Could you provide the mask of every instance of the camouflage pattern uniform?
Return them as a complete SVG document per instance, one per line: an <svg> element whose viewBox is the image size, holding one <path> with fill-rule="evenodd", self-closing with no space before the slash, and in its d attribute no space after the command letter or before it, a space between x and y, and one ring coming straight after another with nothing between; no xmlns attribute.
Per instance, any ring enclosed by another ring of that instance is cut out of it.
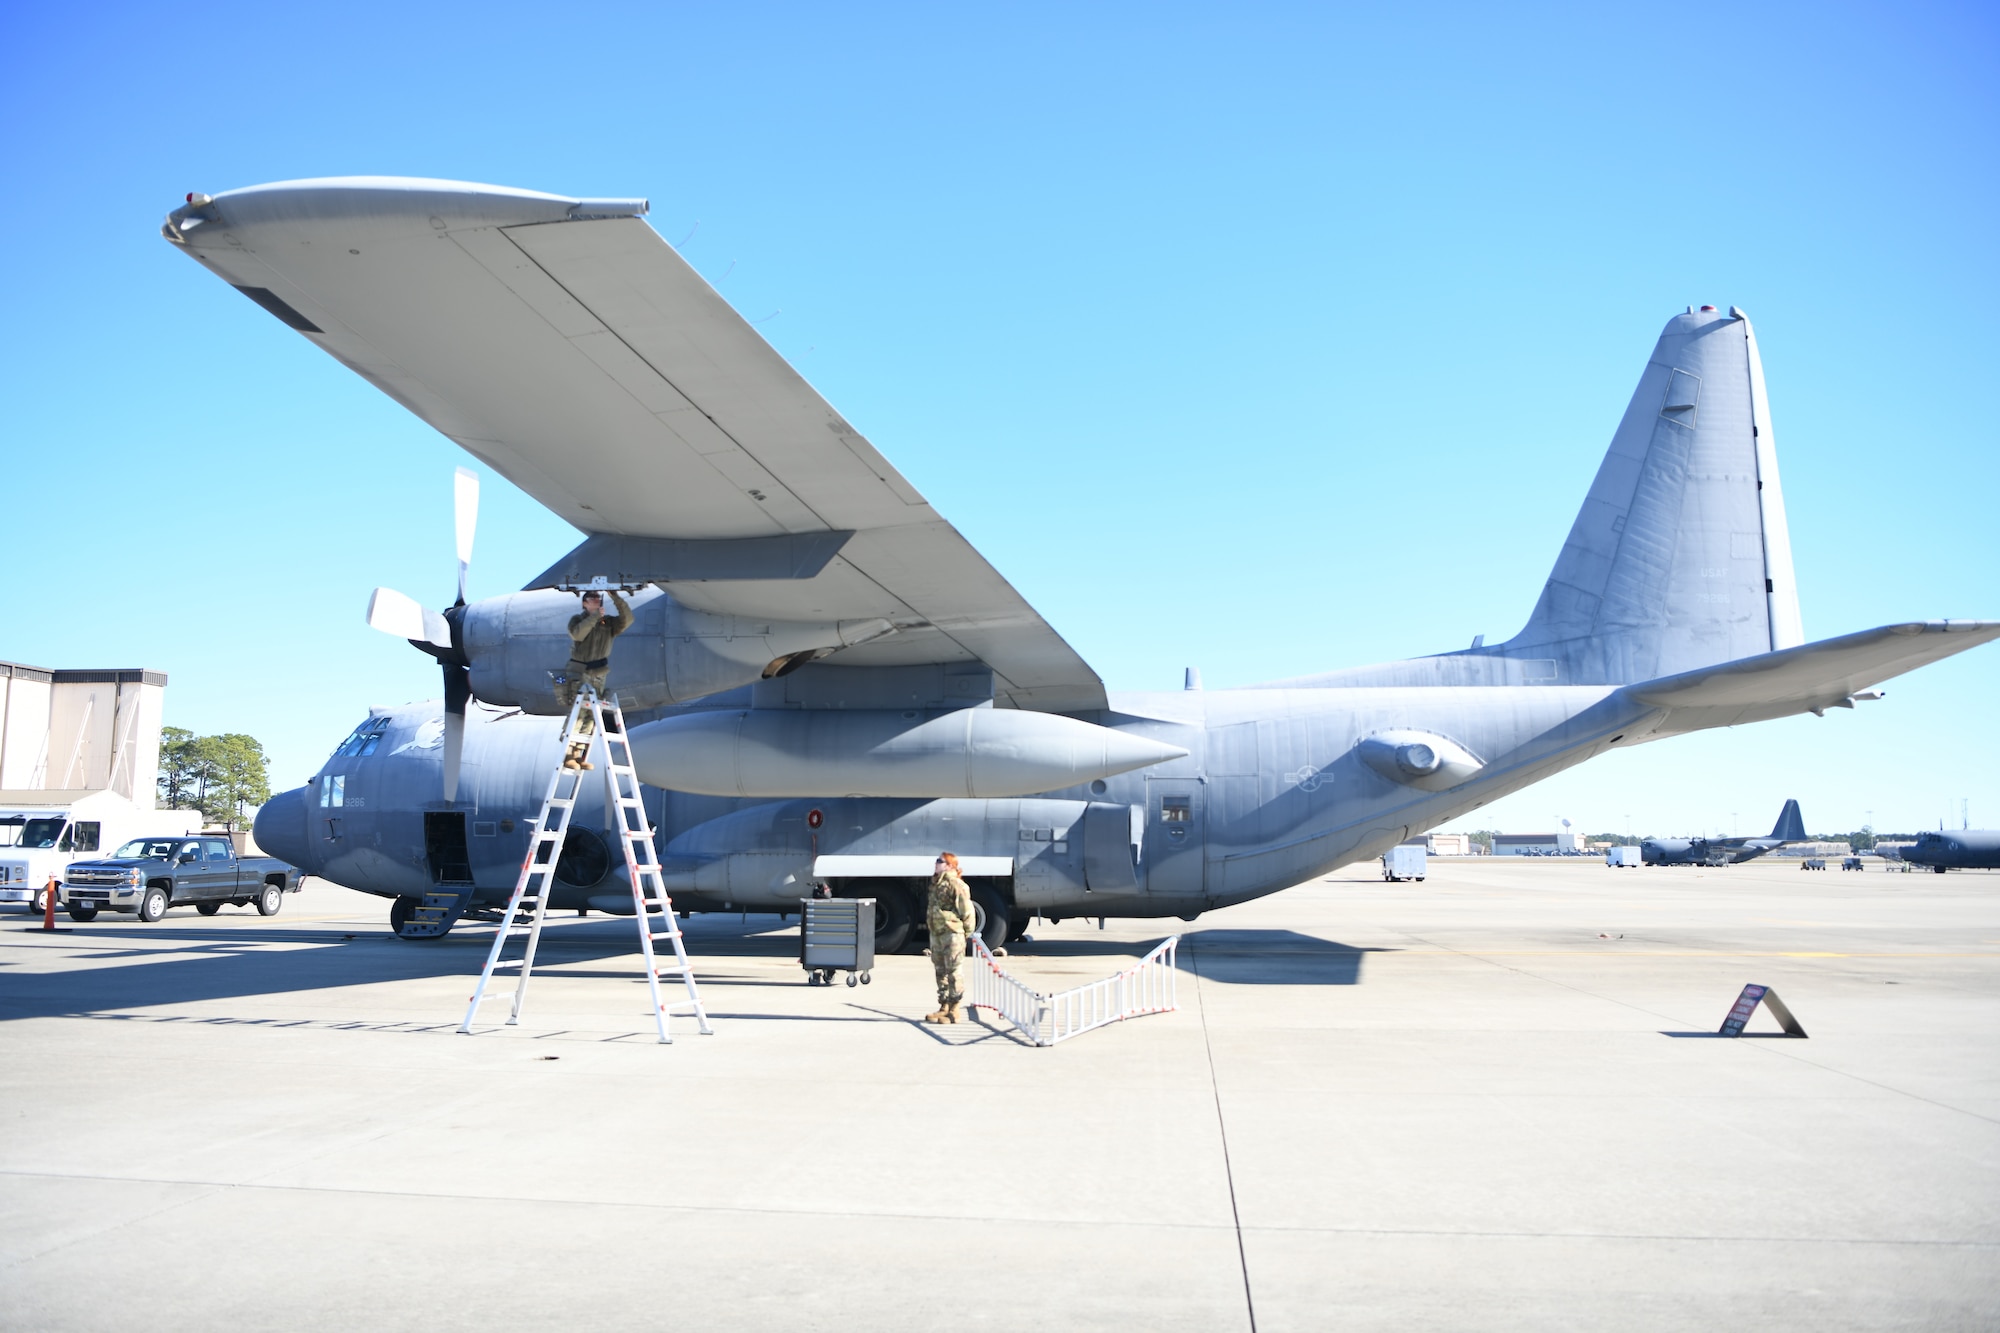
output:
<svg viewBox="0 0 2000 1333"><path fill-rule="evenodd" d="M929 885L927 919L940 1011L954 1012L962 999L959 971L965 952L966 937L976 930L976 915L968 888L958 874L947 868L934 875Z"/></svg>
<svg viewBox="0 0 2000 1333"><path fill-rule="evenodd" d="M611 616L583 611L569 619L568 632L573 641L572 653L556 691L558 701L566 712L573 705L582 685L587 682L602 698L609 668L609 659L613 640L630 628L633 619L630 605L620 591L614 589L610 593L619 613ZM594 731L594 723L587 710L579 719L577 733L587 735Z"/></svg>

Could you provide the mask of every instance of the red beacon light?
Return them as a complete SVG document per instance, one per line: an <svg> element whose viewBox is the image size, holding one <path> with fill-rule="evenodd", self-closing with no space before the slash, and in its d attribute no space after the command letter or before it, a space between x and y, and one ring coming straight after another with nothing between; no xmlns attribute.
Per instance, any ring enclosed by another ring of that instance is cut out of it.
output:
<svg viewBox="0 0 2000 1333"><path fill-rule="evenodd" d="M1717 307L1710 305L1702 305L1699 311L1706 313L1711 313L1716 312Z"/></svg>

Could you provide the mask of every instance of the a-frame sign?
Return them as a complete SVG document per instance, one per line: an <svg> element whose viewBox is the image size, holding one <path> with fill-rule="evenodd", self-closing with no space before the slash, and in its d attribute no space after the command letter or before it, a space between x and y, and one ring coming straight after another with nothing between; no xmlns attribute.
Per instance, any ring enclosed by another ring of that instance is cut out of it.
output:
<svg viewBox="0 0 2000 1333"><path fill-rule="evenodd" d="M1719 1035L1734 1038L1741 1035L1748 1021L1761 1002L1779 1023L1788 1037L1806 1038L1807 1034L1789 1009L1768 986L1752 984L1745 987L1719 1030Z"/></svg>

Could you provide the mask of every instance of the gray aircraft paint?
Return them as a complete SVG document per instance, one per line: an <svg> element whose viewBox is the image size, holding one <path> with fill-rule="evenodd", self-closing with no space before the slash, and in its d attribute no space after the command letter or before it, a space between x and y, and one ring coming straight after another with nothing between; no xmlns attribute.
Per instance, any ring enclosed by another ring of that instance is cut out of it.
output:
<svg viewBox="0 0 2000 1333"><path fill-rule="evenodd" d="M1803 643L1763 373L1748 318L1703 307L1668 321L1527 625L1505 643L1241 690L1116 695L917 491L648 227L643 200L587 200L452 182L360 178L286 183L192 198L168 217L166 239L575 525L584 536L536 584L595 577L654 584L614 655L611 683L632 706L634 736L712 727L714 711L876 710L863 724L759 719L759 791L790 766L823 789L784 800L653 791L669 882L681 906L787 907L825 864L901 866L941 846L1004 869L1016 911L1181 916L1260 895L1360 859L1606 750L1689 731L1852 705L1879 681L2000 635L2000 622L1915 622ZM421 893L440 869L424 838L465 824L466 859L484 901L508 892L556 746L547 676L567 655L562 594L533 590L416 618L430 639L444 619L478 698L526 713L474 707L465 734L459 800L445 803L436 705L394 710L371 752L336 755L308 787L273 798L256 826L265 847L329 878L390 896ZM884 755L952 709L1021 709L1061 716L1079 738L1104 729L1176 757L1120 773L1103 738L1094 764L1067 759L1075 785L1023 796L968 797L968 754L916 781L917 795L871 797ZM702 761L738 770L675 777L708 792L744 792L740 752ZM604 883L563 885L556 906L611 900Z"/></svg>
<svg viewBox="0 0 2000 1333"><path fill-rule="evenodd" d="M1950 869L2000 868L2000 831L1962 829L1920 833L1914 842L1901 850L1900 858L1909 863L1928 866L1939 871Z"/></svg>

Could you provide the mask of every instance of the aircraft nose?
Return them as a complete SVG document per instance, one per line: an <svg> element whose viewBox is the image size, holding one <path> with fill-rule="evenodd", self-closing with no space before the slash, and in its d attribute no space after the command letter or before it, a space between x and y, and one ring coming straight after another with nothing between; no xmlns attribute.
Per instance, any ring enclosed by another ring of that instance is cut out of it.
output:
<svg viewBox="0 0 2000 1333"><path fill-rule="evenodd" d="M253 825L253 836L259 847L267 854L303 870L312 870L305 859L310 846L307 836L307 808L305 788L296 788L279 793L270 798L259 811Z"/></svg>

